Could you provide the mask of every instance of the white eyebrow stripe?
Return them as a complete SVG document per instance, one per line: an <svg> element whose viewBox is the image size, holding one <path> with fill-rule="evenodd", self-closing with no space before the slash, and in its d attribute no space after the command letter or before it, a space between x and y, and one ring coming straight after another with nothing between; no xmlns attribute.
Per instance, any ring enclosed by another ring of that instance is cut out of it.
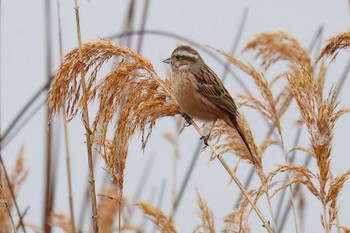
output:
<svg viewBox="0 0 350 233"><path fill-rule="evenodd" d="M199 57L199 55L191 53L187 51L179 51L177 52L173 55L177 55L185 57L189 57L194 59L198 59Z"/></svg>

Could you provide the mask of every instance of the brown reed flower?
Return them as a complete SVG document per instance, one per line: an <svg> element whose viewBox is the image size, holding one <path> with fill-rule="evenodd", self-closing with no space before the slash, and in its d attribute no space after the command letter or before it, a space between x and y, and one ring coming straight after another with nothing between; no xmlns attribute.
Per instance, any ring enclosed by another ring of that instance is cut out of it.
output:
<svg viewBox="0 0 350 233"><path fill-rule="evenodd" d="M350 31L345 31L347 32L340 33L330 38L326 41L326 44L322 49L318 58L316 62L317 62L322 58L325 56L332 56L332 60L334 60L338 54L340 50L349 48L350 46Z"/></svg>
<svg viewBox="0 0 350 233"><path fill-rule="evenodd" d="M250 233L250 226L249 226L247 214L246 214L244 209L237 207L239 208L234 209L233 212L228 215L224 217L225 226L223 230L221 231L224 233Z"/></svg>
<svg viewBox="0 0 350 233"><path fill-rule="evenodd" d="M244 46L243 52L250 50L254 51L256 53L255 58L262 58L262 66L267 69L276 62L281 61L286 61L290 63L290 66L294 66L299 65L306 67L312 73L311 59L307 51L303 49L298 40L293 37L285 32L281 31L271 33L261 33L257 35L249 42Z"/></svg>
<svg viewBox="0 0 350 233"><path fill-rule="evenodd" d="M17 155L15 163L12 168L10 179L10 184L8 184L4 178L6 174L0 165L0 175L3 179L0 185L0 232L12 232L14 226L12 220L11 211L14 205L14 202L10 191L10 187L13 191L15 196L16 197L22 184L25 180L28 174L28 170L24 167L23 151L23 147L21 147Z"/></svg>
<svg viewBox="0 0 350 233"><path fill-rule="evenodd" d="M230 127L227 127L224 121L219 120L215 125L212 131L211 136L211 141L216 144L216 148L219 152L219 153L223 154L227 152L231 152L240 158L251 163L253 163L252 159L244 144L241 141L240 137L236 131ZM244 131L245 137L251 148L252 153L255 155L255 162L254 162L257 167L260 167L261 163L261 159L260 154L258 154L257 146L256 145L249 126L244 116L241 113L239 118L237 118L238 123Z"/></svg>
<svg viewBox="0 0 350 233"><path fill-rule="evenodd" d="M122 200L122 204L120 208L119 201L119 194L116 187L109 186L111 187L109 187L104 188L103 193L99 195L101 198L99 202L97 207L97 211L99 216L99 228L100 232L107 233L112 233L114 230L114 222L116 218L117 213L123 213L123 210L118 212L119 208L125 209L126 205L126 200L124 197Z"/></svg>
<svg viewBox="0 0 350 233"><path fill-rule="evenodd" d="M51 213L50 217L50 221L49 224L54 227L56 227L62 230L63 232L68 233L75 233L71 231L71 219L66 215L62 213Z"/></svg>
<svg viewBox="0 0 350 233"><path fill-rule="evenodd" d="M209 209L206 202L205 201L200 195L198 189L197 191L197 202L200 210L199 214L200 220L201 218L202 223L195 228L194 233L198 232L202 232L215 233L214 223L214 219L213 214Z"/></svg>
<svg viewBox="0 0 350 233"><path fill-rule="evenodd" d="M123 184L123 177L129 140L136 132L140 132L142 136L142 149L146 146L152 128L159 117L170 116L181 113L169 89L169 81L160 79L157 75L151 63L129 48L124 48L107 40L98 40L82 44L83 53L84 69L89 76L87 83L88 101L97 100L99 105L92 128L95 143L101 146L100 153L106 164L106 169L117 182L122 190ZM70 118L74 117L83 107L83 97L80 85L80 69L79 52L77 47L65 55L52 83L48 100L50 114L57 113L66 102L66 111ZM96 77L103 64L112 58L119 59L112 71L100 80L97 85ZM109 139L106 134L110 129L114 135ZM101 129L98 133L97 127Z"/></svg>
<svg viewBox="0 0 350 233"><path fill-rule="evenodd" d="M300 66L306 67L306 69L309 73L313 73L313 68L309 54L300 44L297 39L286 33L282 31L270 33L261 33L255 36L251 41L247 43L243 50L243 52L251 51L255 53L255 59L261 59L261 65L267 69L273 64L279 61L286 61L288 65L291 69ZM275 102L278 113L280 117L286 112L292 102L293 96L287 84L276 96ZM271 81L270 86L271 86L278 80L285 76L288 72L283 72L278 75Z"/></svg>
<svg viewBox="0 0 350 233"><path fill-rule="evenodd" d="M152 221L155 225L159 232L166 233L176 233L176 231L170 219L166 217L164 213L160 210L145 202L138 202L137 205L144 213L148 219Z"/></svg>
<svg viewBox="0 0 350 233"><path fill-rule="evenodd" d="M337 211L336 201L345 181L350 174L350 170L341 174L336 178L332 180L330 177L330 158L332 149L333 131L335 123L342 115L350 111L349 109L342 109L338 110L339 103L336 99L336 92L335 87L331 89L325 100L322 95L324 72L321 70L318 78L313 77L305 67L298 67L287 75L287 79L292 93L301 113L303 122L306 126L308 131L311 143L311 149L300 147L294 148L308 153L315 158L318 169L317 174L311 172L308 168L300 166L282 165L268 175L269 179L279 173L288 171L292 176L289 182L275 191L275 193L295 183L303 184L313 195L319 199L323 206L324 212L321 218L321 222L327 233L329 231L337 215Z"/></svg>
<svg viewBox="0 0 350 233"><path fill-rule="evenodd" d="M277 111L275 102L269 84L262 73L260 73L254 69L254 67L248 64L245 64L231 55L223 51L214 49L225 56L228 61L247 74L252 78L259 90L265 102L264 103L257 99L253 97L244 95L239 95L242 99L248 101L244 104L250 106L255 109L260 113L267 117L274 125L280 136L281 134L281 127L280 122Z"/></svg>

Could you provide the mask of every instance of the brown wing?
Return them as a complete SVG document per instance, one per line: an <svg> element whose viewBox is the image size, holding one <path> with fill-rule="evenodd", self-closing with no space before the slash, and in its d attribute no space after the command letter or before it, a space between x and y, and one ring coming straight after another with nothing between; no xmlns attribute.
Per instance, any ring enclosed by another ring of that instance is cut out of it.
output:
<svg viewBox="0 0 350 233"><path fill-rule="evenodd" d="M221 81L218 77L209 67L205 65L198 74L194 74L195 77L198 84L197 87L197 91L204 96L214 104L219 107L228 112L233 114L234 116L238 116L237 108L235 103L233 99L226 89Z"/></svg>

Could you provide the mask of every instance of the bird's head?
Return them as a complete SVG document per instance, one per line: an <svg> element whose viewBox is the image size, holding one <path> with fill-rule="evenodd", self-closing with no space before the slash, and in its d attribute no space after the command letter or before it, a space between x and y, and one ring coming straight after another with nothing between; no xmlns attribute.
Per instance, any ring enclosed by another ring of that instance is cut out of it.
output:
<svg viewBox="0 0 350 233"><path fill-rule="evenodd" d="M188 46L180 46L175 49L172 54L171 57L163 61L163 62L171 65L171 68L173 72L179 71L180 72L187 71L191 71L191 70L196 68L204 63L198 52L192 48Z"/></svg>

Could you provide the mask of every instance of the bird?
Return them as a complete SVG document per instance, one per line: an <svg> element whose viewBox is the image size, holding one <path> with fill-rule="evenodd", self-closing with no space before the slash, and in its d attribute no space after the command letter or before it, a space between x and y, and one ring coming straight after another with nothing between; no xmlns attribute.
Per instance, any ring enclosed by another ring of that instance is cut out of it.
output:
<svg viewBox="0 0 350 233"><path fill-rule="evenodd" d="M220 79L204 61L198 52L194 49L192 47L183 45L178 47L174 50L169 58L162 61L165 63L170 64L171 70L170 82L172 92L181 108L188 116L206 122L213 122L212 126L207 136L201 137L206 145L213 127L218 119L223 120L228 125L236 130L246 147L254 164L254 158L249 145L243 133L241 128L238 124L237 119L240 115L237 109L237 107L232 97L224 86Z"/></svg>

